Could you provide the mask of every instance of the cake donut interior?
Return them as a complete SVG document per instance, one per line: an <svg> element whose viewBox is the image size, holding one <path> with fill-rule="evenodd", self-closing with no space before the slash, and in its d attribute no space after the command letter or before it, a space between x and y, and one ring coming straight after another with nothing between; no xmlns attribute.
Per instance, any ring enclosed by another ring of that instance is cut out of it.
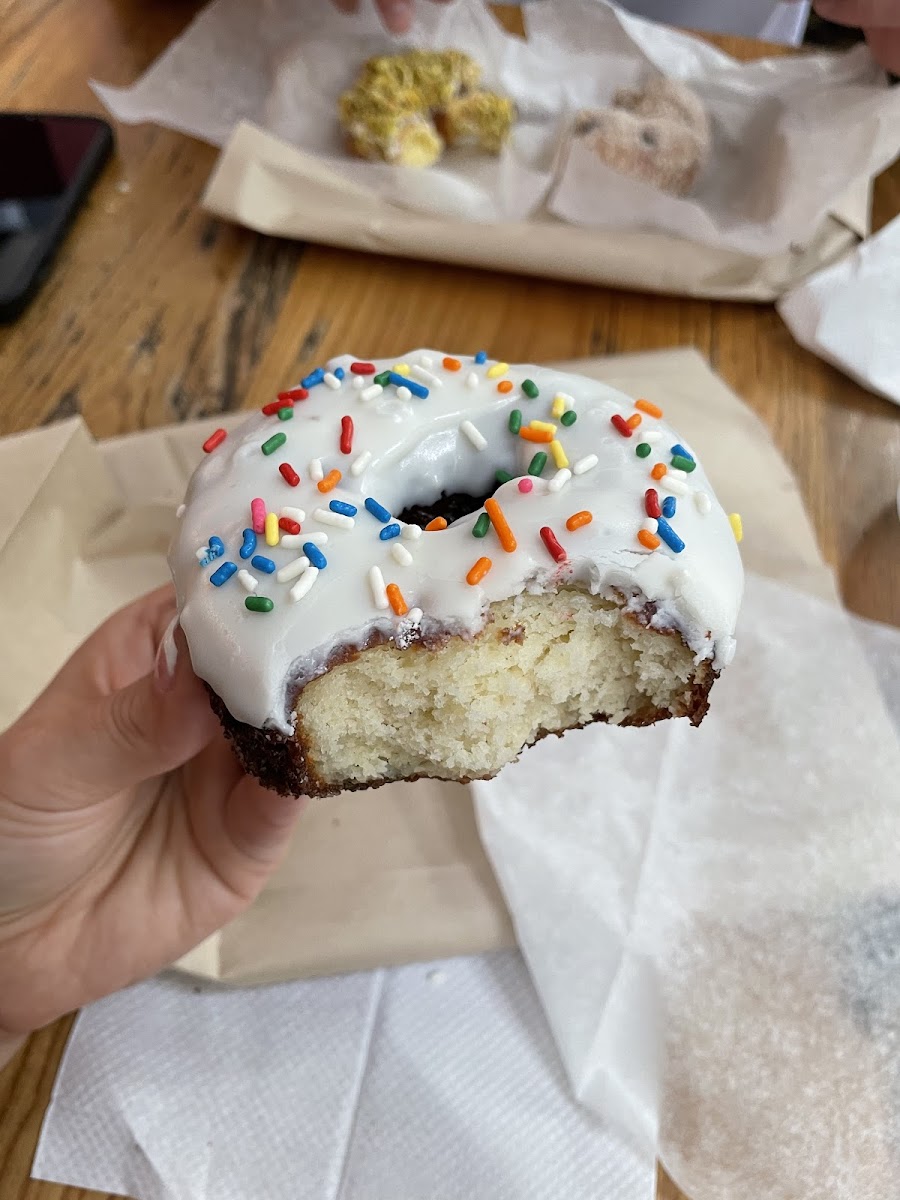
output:
<svg viewBox="0 0 900 1200"><path fill-rule="evenodd" d="M743 579L739 550L740 518L724 513L692 448L666 424L661 406L586 378L547 368L419 349L398 359L374 362L341 355L280 394L232 434L215 431L188 489L169 557L191 661L244 767L268 786L289 794L322 795L422 777L461 781L490 777L540 738L597 721L642 727L671 717L702 721L716 676L731 661Z"/></svg>

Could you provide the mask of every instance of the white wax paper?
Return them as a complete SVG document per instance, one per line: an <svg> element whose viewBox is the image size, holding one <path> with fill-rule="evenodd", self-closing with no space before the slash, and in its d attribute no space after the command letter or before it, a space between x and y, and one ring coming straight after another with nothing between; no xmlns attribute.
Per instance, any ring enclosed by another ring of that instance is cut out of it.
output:
<svg viewBox="0 0 900 1200"><path fill-rule="evenodd" d="M476 222L518 221L540 212L593 228L654 229L749 254L768 255L806 244L827 212L841 216L845 195L859 179L873 175L900 151L900 93L890 90L863 46L847 54L822 54L741 64L693 36L616 10L601 0L556 0L527 7L528 42L505 34L478 0L457 0L448 6L419 5L417 24L402 43L386 35L370 6L355 18L335 11L327 0L269 0L263 7L240 0L214 0L132 88L96 88L113 115L124 121L154 120L222 145L242 118L276 133L315 158L323 174L417 211ZM462 150L449 153L440 166L424 172L355 161L344 152L336 114L336 100L368 55L410 45L468 50L484 66L486 82L513 96L523 116L499 160ZM577 144L568 152L567 130L577 108L609 104L617 87L635 85L659 70L694 86L711 113L715 134L715 157L690 198L674 197L612 171Z"/></svg>

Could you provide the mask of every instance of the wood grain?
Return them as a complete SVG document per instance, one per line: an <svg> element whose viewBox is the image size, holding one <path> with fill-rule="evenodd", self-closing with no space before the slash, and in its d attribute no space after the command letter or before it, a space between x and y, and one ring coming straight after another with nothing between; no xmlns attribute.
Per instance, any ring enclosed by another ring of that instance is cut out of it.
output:
<svg viewBox="0 0 900 1200"><path fill-rule="evenodd" d="M825 556L838 572L845 598L856 611L900 625L900 530L895 507L900 468L900 412L797 347L771 307L672 299L360 254L269 239L210 219L196 205L216 154L209 147L165 131L141 127L120 130L118 153L80 216L41 295L17 324L0 332L0 436L80 412L98 438L258 403L305 368L348 348L365 357L395 354L416 344L501 348L507 360L547 361L682 345L696 346L766 422L801 483ZM0 0L0 107L100 111L86 80L129 83L184 26L199 6L191 0ZM0 1200L85 1200L98 1194L28 1181L30 1162L70 1020L38 1033L0 1076ZM900 212L900 166L880 178L875 193L876 228ZM764 48L734 39L716 39L737 57L757 57ZM660 1176L659 1200L685 1200L670 1181ZM507 27L515 29L516 9L502 12Z"/></svg>

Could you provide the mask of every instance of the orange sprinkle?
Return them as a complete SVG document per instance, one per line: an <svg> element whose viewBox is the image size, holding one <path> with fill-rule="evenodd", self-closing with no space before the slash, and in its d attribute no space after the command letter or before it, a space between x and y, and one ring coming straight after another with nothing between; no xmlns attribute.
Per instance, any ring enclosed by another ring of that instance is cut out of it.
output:
<svg viewBox="0 0 900 1200"><path fill-rule="evenodd" d="M448 356L443 358L442 363L443 366L446 370L455 372L460 370L462 365L460 361L454 358Z"/></svg>
<svg viewBox="0 0 900 1200"><path fill-rule="evenodd" d="M659 481L667 472L667 468L665 464L661 463L657 463L650 472L652 478Z"/></svg>
<svg viewBox="0 0 900 1200"><path fill-rule="evenodd" d="M592 522L593 518L592 513L586 510L582 510L569 517L566 522L566 528L570 531L574 531Z"/></svg>
<svg viewBox="0 0 900 1200"><path fill-rule="evenodd" d="M332 469L317 485L319 491L323 493L327 493L335 488L342 478L342 473L336 469Z"/></svg>
<svg viewBox="0 0 900 1200"><path fill-rule="evenodd" d="M663 414L663 410L653 403L645 399L638 399L635 403L635 407L647 414L655 418L662 418Z"/></svg>
<svg viewBox="0 0 900 1200"><path fill-rule="evenodd" d="M657 549L661 545L660 538L648 530L640 529L637 535L637 539L642 545L648 549L653 550Z"/></svg>
<svg viewBox="0 0 900 1200"><path fill-rule="evenodd" d="M626 419L626 423L630 428L635 429L641 424L642 420L641 415L636 413Z"/></svg>
<svg viewBox="0 0 900 1200"><path fill-rule="evenodd" d="M497 501L492 498L485 502L485 509L491 521L503 549L509 553L514 552L517 547L517 543L506 519L502 509Z"/></svg>
<svg viewBox="0 0 900 1200"><path fill-rule="evenodd" d="M469 585L474 586L478 584L490 570L492 566L492 560L486 557L480 557L470 570L466 576L466 580Z"/></svg>
<svg viewBox="0 0 900 1200"><path fill-rule="evenodd" d="M386 586L386 593L391 606L395 614L399 616L405 615L408 611L408 607L397 584L392 583Z"/></svg>
<svg viewBox="0 0 900 1200"><path fill-rule="evenodd" d="M512 381L508 380L502 380L497 386L498 392L506 394L512 391L513 387Z"/></svg>
<svg viewBox="0 0 900 1200"><path fill-rule="evenodd" d="M436 517L425 526L425 531L439 531L447 528L448 523L446 519L442 517Z"/></svg>
<svg viewBox="0 0 900 1200"><path fill-rule="evenodd" d="M547 430L538 430L523 426L518 433L520 437L531 442L548 444L553 441L554 434Z"/></svg>

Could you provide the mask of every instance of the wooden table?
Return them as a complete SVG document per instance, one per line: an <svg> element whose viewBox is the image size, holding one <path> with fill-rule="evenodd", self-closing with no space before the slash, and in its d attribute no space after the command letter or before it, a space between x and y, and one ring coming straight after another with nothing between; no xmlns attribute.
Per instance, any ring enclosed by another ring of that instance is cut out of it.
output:
<svg viewBox="0 0 900 1200"><path fill-rule="evenodd" d="M556 282L530 281L468 269L412 262L286 242L220 224L196 208L216 153L207 146L156 128L120 129L118 157L95 189L39 299L16 325L0 333L0 436L80 413L98 438L253 405L292 377L348 347L373 357L418 344L496 347L510 361L548 361L683 345L695 345L764 419L800 480L826 559L836 568L847 604L859 613L900 625L900 528L895 507L900 468L900 409L872 396L797 346L772 308L663 298ZM187 0L6 0L0 3L0 108L100 111L86 80L129 83L185 25L199 4ZM0 1077L0 1200L87 1200L89 1193L28 1181L31 1158L70 1020L66 1019L35 1035ZM876 189L876 227L900 212L900 165L882 176ZM740 58L757 56L763 48L734 39L718 39ZM661 1200L678 1200L678 1191L663 1177Z"/></svg>

